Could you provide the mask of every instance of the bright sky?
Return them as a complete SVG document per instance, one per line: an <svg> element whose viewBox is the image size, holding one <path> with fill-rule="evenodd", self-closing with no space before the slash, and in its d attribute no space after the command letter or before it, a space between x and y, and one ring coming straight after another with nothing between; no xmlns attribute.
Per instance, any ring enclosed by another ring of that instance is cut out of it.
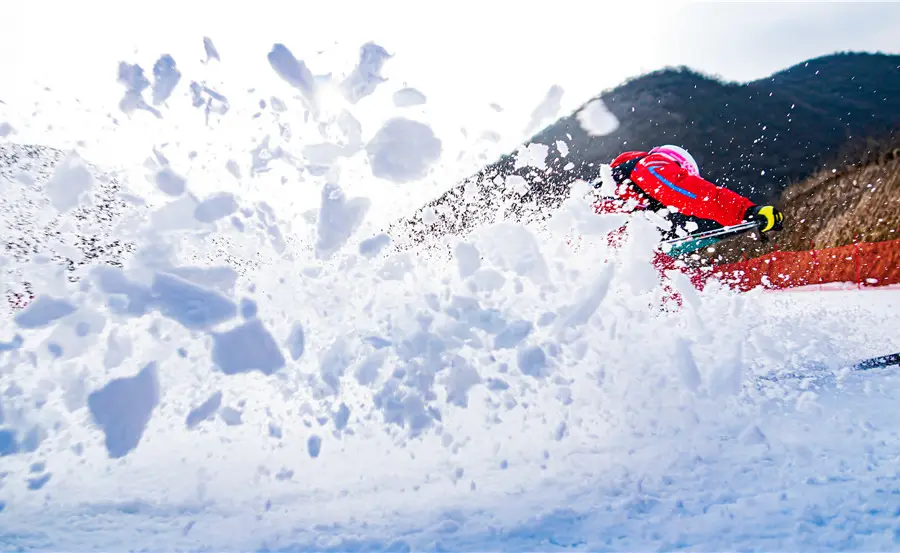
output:
<svg viewBox="0 0 900 553"><path fill-rule="evenodd" d="M242 93L252 86L291 93L265 60L273 43L282 42L315 73L348 73L357 62L359 46L368 41L375 41L394 55L383 69L394 90L403 82L426 93L433 114L445 115L444 127L434 129L447 144L464 141L458 127L495 130L505 135L502 152L522 141L531 114L553 84L564 88L561 116L624 79L669 65L685 65L730 80L754 80L803 60L841 50L900 52L900 3L823 2L717 3L563 0L549 2L497 0L323 0L318 2L290 0L159 0L138 4L116 0L30 0L5 3L0 24L0 96L0 122L5 109L20 108L49 96L39 90L44 86L53 88L53 102L75 100L113 113L124 89L115 82L118 61L140 63L148 75L160 54L171 54L187 80L204 71L202 37L210 36L222 57L222 79L240 83ZM506 110L500 115L486 107L492 101Z"/></svg>
<svg viewBox="0 0 900 553"><path fill-rule="evenodd" d="M395 54L385 72L406 79L436 101L450 97L481 103L486 97L523 117L522 125L553 83L564 87L563 108L573 108L600 91L632 76L669 64L686 64L733 80L753 79L807 58L845 49L899 51L900 3L778 3L590 2L583 0L554 0L551 4L503 0L458 0L451 2L411 0L244 1L164 0L138 4L116 0L28 0L8 3L3 9L0 55L0 100L35 80L85 96L102 83L114 97L122 92L114 86L115 65L120 59L147 60L145 70L161 52L171 53L182 68L203 57L201 36L210 35L222 55L224 63L247 74L272 74L264 57L274 42L283 42L299 57L324 72L332 67L316 67L316 51L326 50L351 67L360 44L372 39Z"/></svg>

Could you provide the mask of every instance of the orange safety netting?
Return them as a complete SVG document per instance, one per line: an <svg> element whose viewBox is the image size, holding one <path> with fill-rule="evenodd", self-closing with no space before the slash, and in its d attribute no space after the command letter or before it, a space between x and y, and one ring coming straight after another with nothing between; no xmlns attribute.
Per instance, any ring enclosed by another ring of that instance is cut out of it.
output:
<svg viewBox="0 0 900 553"><path fill-rule="evenodd" d="M734 288L746 291L760 286L771 289L782 289L802 286L832 283L853 283L859 286L881 286L900 283L900 240L870 243L861 243L831 248L795 252L779 251L744 261L714 267L706 276L716 278Z"/></svg>

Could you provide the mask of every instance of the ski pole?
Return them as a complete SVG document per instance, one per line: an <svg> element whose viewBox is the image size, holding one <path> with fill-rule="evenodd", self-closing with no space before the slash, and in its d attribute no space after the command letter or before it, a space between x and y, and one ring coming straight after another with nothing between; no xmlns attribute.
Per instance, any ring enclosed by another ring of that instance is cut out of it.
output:
<svg viewBox="0 0 900 553"><path fill-rule="evenodd" d="M867 359L858 362L852 366L852 370L868 370L888 367L894 365L900 365L900 352Z"/></svg>

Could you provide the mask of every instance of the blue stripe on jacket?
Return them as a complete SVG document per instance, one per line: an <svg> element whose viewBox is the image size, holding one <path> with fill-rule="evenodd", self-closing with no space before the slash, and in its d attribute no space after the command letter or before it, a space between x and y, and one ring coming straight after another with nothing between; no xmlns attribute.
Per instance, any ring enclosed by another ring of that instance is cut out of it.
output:
<svg viewBox="0 0 900 553"><path fill-rule="evenodd" d="M656 178L661 182L671 189L684 195L692 199L696 199L696 194L692 193L691 192L676 185L671 182L658 173L655 166L647 166L647 170Z"/></svg>

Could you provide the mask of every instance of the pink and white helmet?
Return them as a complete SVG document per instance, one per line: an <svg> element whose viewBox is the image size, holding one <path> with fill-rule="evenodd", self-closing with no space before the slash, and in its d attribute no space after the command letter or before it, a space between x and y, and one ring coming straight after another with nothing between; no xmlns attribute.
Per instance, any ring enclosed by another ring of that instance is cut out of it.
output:
<svg viewBox="0 0 900 553"><path fill-rule="evenodd" d="M677 163L691 175L696 176L700 175L699 167L694 157L684 149L678 146L672 145L665 145L653 148L650 152L652 154L660 154L665 156Z"/></svg>

